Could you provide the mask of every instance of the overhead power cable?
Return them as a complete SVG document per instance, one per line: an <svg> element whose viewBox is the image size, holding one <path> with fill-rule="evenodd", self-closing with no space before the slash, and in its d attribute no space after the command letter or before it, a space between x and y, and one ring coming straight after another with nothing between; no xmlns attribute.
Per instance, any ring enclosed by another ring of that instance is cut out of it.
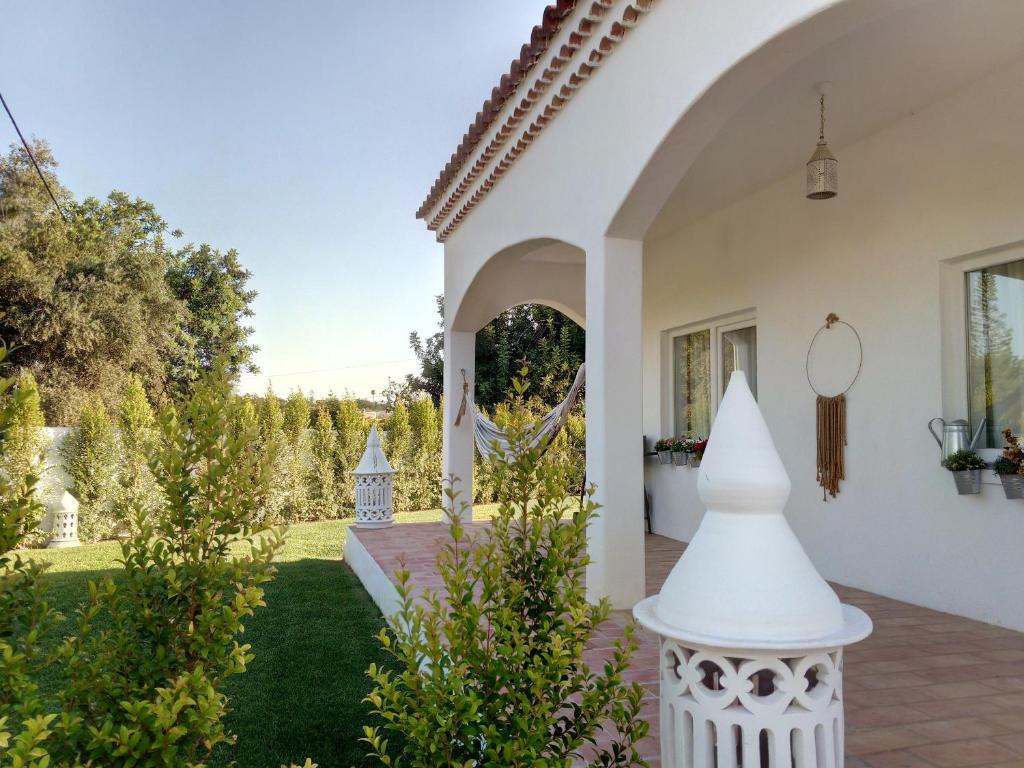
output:
<svg viewBox="0 0 1024 768"><path fill-rule="evenodd" d="M58 202L49 184L35 158L30 147L20 129L16 121L1 92L0 93L0 100L25 150L41 181L62 218L66 222L68 221L67 216Z"/></svg>

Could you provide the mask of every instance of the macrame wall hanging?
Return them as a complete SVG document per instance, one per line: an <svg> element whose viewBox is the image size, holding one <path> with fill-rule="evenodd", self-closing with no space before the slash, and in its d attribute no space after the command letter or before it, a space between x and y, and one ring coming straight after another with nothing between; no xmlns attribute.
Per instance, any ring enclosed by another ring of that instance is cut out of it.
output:
<svg viewBox="0 0 1024 768"><path fill-rule="evenodd" d="M836 497L839 492L840 482L845 479L845 448L847 440L846 396L859 376L863 361L863 347L859 334L853 326L843 321L834 313L829 313L824 323L813 336L807 351L805 370L809 385L816 395L817 467L817 480L823 491L823 501L827 501L828 496ZM811 374L811 358L815 345L822 333L833 329L837 325L846 326L853 334L858 344L858 360L856 370L847 387L837 394L825 394L816 387Z"/></svg>

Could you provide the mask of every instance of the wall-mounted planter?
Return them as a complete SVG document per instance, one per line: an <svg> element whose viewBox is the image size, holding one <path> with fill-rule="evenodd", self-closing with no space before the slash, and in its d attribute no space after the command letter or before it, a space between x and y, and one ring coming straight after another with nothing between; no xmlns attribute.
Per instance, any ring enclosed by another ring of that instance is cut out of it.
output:
<svg viewBox="0 0 1024 768"><path fill-rule="evenodd" d="M951 473L954 479L958 494L965 495L979 494L981 489L981 476L982 470L978 469L970 469L972 470L952 471Z"/></svg>
<svg viewBox="0 0 1024 768"><path fill-rule="evenodd" d="M1024 498L1024 476L1017 474L1000 474L998 476L1001 482L1005 495L1006 499L1019 499Z"/></svg>
<svg viewBox="0 0 1024 768"><path fill-rule="evenodd" d="M670 465L672 462L672 451L658 451L658 456L661 464L666 465Z"/></svg>
<svg viewBox="0 0 1024 768"><path fill-rule="evenodd" d="M671 454L672 464L675 466L687 466L688 462L688 453L681 451L673 451Z"/></svg>

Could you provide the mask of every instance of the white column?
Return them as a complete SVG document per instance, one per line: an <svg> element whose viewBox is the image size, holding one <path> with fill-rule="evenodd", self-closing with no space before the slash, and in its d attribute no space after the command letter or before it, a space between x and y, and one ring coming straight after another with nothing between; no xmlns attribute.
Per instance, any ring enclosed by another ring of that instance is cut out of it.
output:
<svg viewBox="0 0 1024 768"><path fill-rule="evenodd" d="M468 523L472 518L474 445L473 440L473 420L469 413L464 416L459 426L454 426L463 397L463 369L471 388L475 378L475 332L467 332L446 330L444 340L444 397L443 420L443 478L456 477L454 488L459 492L459 502L465 501L469 505L463 518ZM443 520L448 521L449 501L445 496L443 502L444 511Z"/></svg>
<svg viewBox="0 0 1024 768"><path fill-rule="evenodd" d="M587 481L596 485L596 501L603 505L589 532L589 551L592 561L587 570L587 595L592 601L607 595L615 608L630 608L645 595L644 500L642 438L642 242L605 237L600 246L588 250L586 259Z"/></svg>

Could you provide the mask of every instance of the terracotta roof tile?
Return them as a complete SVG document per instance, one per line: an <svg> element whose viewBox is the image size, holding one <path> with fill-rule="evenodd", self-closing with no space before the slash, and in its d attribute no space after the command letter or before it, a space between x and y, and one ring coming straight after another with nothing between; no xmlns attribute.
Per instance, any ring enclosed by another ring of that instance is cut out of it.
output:
<svg viewBox="0 0 1024 768"><path fill-rule="evenodd" d="M509 72L502 77L468 129L461 142L431 188L429 193L417 212L417 218L425 218L462 167L505 104L510 95L515 92L524 76L529 72L544 53L560 29L562 22L575 8L577 0L558 0L545 7L541 24L534 27L529 43L523 45L519 57L511 63Z"/></svg>

